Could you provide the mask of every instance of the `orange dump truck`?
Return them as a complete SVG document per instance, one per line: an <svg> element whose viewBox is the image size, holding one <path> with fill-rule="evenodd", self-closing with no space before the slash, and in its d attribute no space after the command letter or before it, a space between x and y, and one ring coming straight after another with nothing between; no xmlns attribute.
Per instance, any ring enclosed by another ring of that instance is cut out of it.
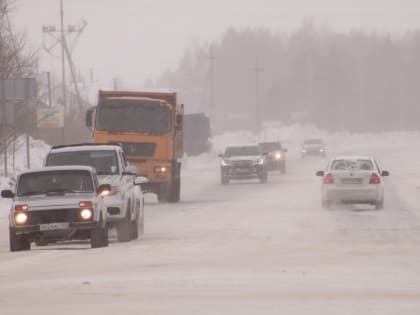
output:
<svg viewBox="0 0 420 315"><path fill-rule="evenodd" d="M183 105L177 105L177 94L173 92L145 92L123 91L99 91L97 106L87 111L86 122L87 126L93 127L93 137L95 143L120 143L130 164L136 166L138 175L145 176L150 180L144 189L148 192L156 193L160 202L176 202L180 201L181 169L181 159L183 155Z"/></svg>

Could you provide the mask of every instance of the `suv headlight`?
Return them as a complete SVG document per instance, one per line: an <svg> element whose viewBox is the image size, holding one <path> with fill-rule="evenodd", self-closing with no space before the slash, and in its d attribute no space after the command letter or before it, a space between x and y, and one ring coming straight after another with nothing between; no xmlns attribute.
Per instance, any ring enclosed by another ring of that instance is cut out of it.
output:
<svg viewBox="0 0 420 315"><path fill-rule="evenodd" d="M18 225L22 225L26 223L28 219L28 217L27 213L21 212L17 213L16 213L14 217L15 221L16 224Z"/></svg>
<svg viewBox="0 0 420 315"><path fill-rule="evenodd" d="M283 156L281 152L276 152L275 155L275 159L278 160L282 159Z"/></svg>
<svg viewBox="0 0 420 315"><path fill-rule="evenodd" d="M260 158L260 159L254 162L255 164L259 165L263 165L264 163L264 158Z"/></svg>
<svg viewBox="0 0 420 315"><path fill-rule="evenodd" d="M224 160L221 160L221 164L222 166L226 166L230 165L230 163Z"/></svg>

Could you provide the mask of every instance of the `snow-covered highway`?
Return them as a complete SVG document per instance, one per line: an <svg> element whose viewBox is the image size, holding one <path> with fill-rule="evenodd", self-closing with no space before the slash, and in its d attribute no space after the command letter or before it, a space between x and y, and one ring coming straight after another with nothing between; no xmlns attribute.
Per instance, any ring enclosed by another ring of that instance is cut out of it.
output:
<svg viewBox="0 0 420 315"><path fill-rule="evenodd" d="M295 148L291 147L286 176L272 173L267 184L261 184L256 180L232 182L229 186L220 186L218 161L214 154L186 160L183 176L182 202L178 204L158 204L153 195L147 195L145 235L138 240L127 243L111 242L109 248L91 249L88 242L34 248L29 252L9 253L7 222L7 202L2 200L0 220L0 314L276 314L418 314L420 310L420 212L418 204L420 165L420 150L411 145L392 143L387 146L380 143L371 151L391 174L386 183L384 211L368 206L339 206L327 211L320 207L319 179L315 175L316 170L323 169L326 161L320 158L300 159ZM354 143L347 148L338 145L331 151L365 153L367 145Z"/></svg>

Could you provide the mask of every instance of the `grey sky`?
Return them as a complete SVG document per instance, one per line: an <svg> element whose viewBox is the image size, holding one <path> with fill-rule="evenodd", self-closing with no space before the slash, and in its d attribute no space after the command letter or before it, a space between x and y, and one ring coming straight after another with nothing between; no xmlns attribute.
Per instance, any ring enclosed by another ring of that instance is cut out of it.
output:
<svg viewBox="0 0 420 315"><path fill-rule="evenodd" d="M274 31L290 31L295 29L306 19L310 19L320 26L328 26L331 30L344 31L351 29L364 29L370 31L400 33L410 29L420 28L420 1L414 0L387 1L383 0L354 0L350 1L330 0L70 0L64 0L65 4L66 24L77 24L83 19L89 23L78 43L75 52L75 61L82 73L87 74L89 68L94 69L95 76L103 80L109 80L114 76L121 78L123 82L135 86L141 86L146 78L154 78L167 68L175 68L184 50L195 42L201 42L219 39L228 27L264 26ZM15 0L13 19L16 29L25 32L35 48L43 44L41 28L43 24L52 24L59 25L59 0ZM43 53L41 63L44 70L59 71L59 60ZM59 49L54 53L59 57Z"/></svg>

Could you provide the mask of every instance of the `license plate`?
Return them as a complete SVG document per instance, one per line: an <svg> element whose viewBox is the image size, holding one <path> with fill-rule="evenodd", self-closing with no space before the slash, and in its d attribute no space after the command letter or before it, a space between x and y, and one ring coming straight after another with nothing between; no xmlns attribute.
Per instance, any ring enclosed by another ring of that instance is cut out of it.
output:
<svg viewBox="0 0 420 315"><path fill-rule="evenodd" d="M343 179L342 182L344 184L361 184L362 182L362 180L360 179L355 178L351 178L349 179Z"/></svg>
<svg viewBox="0 0 420 315"><path fill-rule="evenodd" d="M40 227L40 231L48 231L55 230L68 229L69 227L69 223L67 222L63 223L59 223L41 224Z"/></svg>

